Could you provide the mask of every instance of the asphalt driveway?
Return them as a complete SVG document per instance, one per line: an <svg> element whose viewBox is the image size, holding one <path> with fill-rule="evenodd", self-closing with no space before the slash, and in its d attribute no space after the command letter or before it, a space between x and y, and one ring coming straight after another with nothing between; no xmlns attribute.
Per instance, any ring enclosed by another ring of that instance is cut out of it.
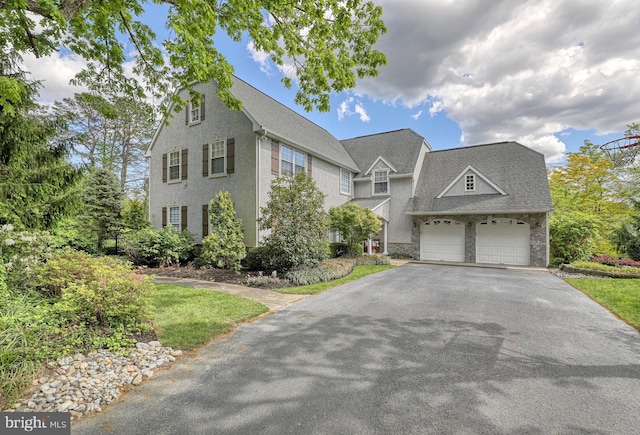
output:
<svg viewBox="0 0 640 435"><path fill-rule="evenodd" d="M180 359L173 367L137 388L95 417L86 418L72 426L72 434L117 434L376 434L380 433L491 434L632 434L640 428L640 337L636 331L547 271L492 269L410 263L294 303L265 318L238 328L233 334L202 349L196 356Z"/></svg>

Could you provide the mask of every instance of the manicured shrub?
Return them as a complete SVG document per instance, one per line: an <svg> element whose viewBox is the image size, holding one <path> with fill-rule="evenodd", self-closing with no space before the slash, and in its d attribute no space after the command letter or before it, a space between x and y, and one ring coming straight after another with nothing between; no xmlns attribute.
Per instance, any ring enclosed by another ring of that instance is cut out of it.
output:
<svg viewBox="0 0 640 435"><path fill-rule="evenodd" d="M237 271L241 269L241 261L246 255L246 249L244 243L244 238L242 221L236 218L236 213L235 208L230 196L229 192L222 191L217 194L215 199L211 201L209 208L210 214L211 233L203 239L202 250L200 258L200 263L206 266L229 269Z"/></svg>
<svg viewBox="0 0 640 435"><path fill-rule="evenodd" d="M634 240L630 241L627 247L627 252L630 258L636 262L640 262L640 237L636 237Z"/></svg>
<svg viewBox="0 0 640 435"><path fill-rule="evenodd" d="M123 235L122 248L125 253L132 262L137 265L156 266L166 266L183 263L194 257L195 246L193 234L186 230L179 233L170 227L166 227L161 230L149 227L134 231L133 230L125 231Z"/></svg>
<svg viewBox="0 0 640 435"><path fill-rule="evenodd" d="M149 297L154 288L150 277L130 268L130 264L108 257L94 258L84 252L68 251L49 261L40 271L40 286L47 295L58 296L53 308L61 317L64 328L80 328L99 329L103 332L139 332L148 328L150 317L150 306Z"/></svg>

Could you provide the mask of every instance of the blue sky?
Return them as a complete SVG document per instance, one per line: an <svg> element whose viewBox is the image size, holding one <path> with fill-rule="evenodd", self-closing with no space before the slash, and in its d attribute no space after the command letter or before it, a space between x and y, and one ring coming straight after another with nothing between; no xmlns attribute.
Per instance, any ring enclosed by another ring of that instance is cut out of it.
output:
<svg viewBox="0 0 640 435"><path fill-rule="evenodd" d="M279 101L307 117L341 139L410 127L428 140L434 150L468 145L513 140L544 153L548 164L562 164L568 152L576 151L585 140L600 144L622 136L629 123L640 122L640 33L637 26L640 21L640 10L636 0L605 1L561 0L375 0L383 9L383 18L389 30L375 46L387 55L388 65L380 70L379 77L360 81L354 90L333 95L329 113L307 112L293 103L295 89L287 90L279 83L284 74L263 54L253 51L248 38L235 44L221 32L215 39L218 49L226 55L234 67L237 76ZM45 83L40 97L45 104L80 92L67 82L83 65L83 61L65 52L46 59L25 58L26 68ZM160 39L166 37L163 7L151 6L144 19L155 27Z"/></svg>

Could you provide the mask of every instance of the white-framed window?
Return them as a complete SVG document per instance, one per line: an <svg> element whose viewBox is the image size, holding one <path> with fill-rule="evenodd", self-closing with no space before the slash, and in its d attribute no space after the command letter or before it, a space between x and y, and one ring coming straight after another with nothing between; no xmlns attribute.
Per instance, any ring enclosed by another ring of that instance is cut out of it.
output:
<svg viewBox="0 0 640 435"><path fill-rule="evenodd" d="M168 217L168 224L177 231L180 232L181 230L181 206L170 206L168 212L169 216Z"/></svg>
<svg viewBox="0 0 640 435"><path fill-rule="evenodd" d="M283 175L294 175L306 172L306 154L283 145L281 148L281 169L280 173Z"/></svg>
<svg viewBox="0 0 640 435"><path fill-rule="evenodd" d="M465 191L475 191L475 175L473 174L467 174L465 177Z"/></svg>
<svg viewBox="0 0 640 435"><path fill-rule="evenodd" d="M222 139L211 143L210 148L210 175L213 176L218 175L225 174L225 170L226 140Z"/></svg>
<svg viewBox="0 0 640 435"><path fill-rule="evenodd" d="M181 160L181 153L178 149L178 151L173 151L169 153L169 163L168 167L169 171L169 181L180 180Z"/></svg>
<svg viewBox="0 0 640 435"><path fill-rule="evenodd" d="M341 168L340 169L340 192L341 194L350 195L351 193L351 172L345 169Z"/></svg>
<svg viewBox="0 0 640 435"><path fill-rule="evenodd" d="M388 171L386 170L373 171L373 195L385 195L389 194L389 186Z"/></svg>
<svg viewBox="0 0 640 435"><path fill-rule="evenodd" d="M188 115L189 124L195 124L200 123L201 119L200 104L199 103L194 105L192 102L189 102Z"/></svg>

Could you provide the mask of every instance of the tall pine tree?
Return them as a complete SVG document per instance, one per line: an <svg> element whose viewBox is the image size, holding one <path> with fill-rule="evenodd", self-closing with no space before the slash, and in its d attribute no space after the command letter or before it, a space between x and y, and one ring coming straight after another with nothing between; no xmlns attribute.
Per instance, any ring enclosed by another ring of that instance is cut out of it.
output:
<svg viewBox="0 0 640 435"><path fill-rule="evenodd" d="M65 125L38 112L39 108L35 101L39 83L28 81L24 72L18 68L19 57L14 54L0 52L0 224L11 223L15 228L34 229L50 229L61 219L75 210L79 191L78 184L82 176L81 171L67 161L68 151L65 143L54 143L52 139Z"/></svg>

